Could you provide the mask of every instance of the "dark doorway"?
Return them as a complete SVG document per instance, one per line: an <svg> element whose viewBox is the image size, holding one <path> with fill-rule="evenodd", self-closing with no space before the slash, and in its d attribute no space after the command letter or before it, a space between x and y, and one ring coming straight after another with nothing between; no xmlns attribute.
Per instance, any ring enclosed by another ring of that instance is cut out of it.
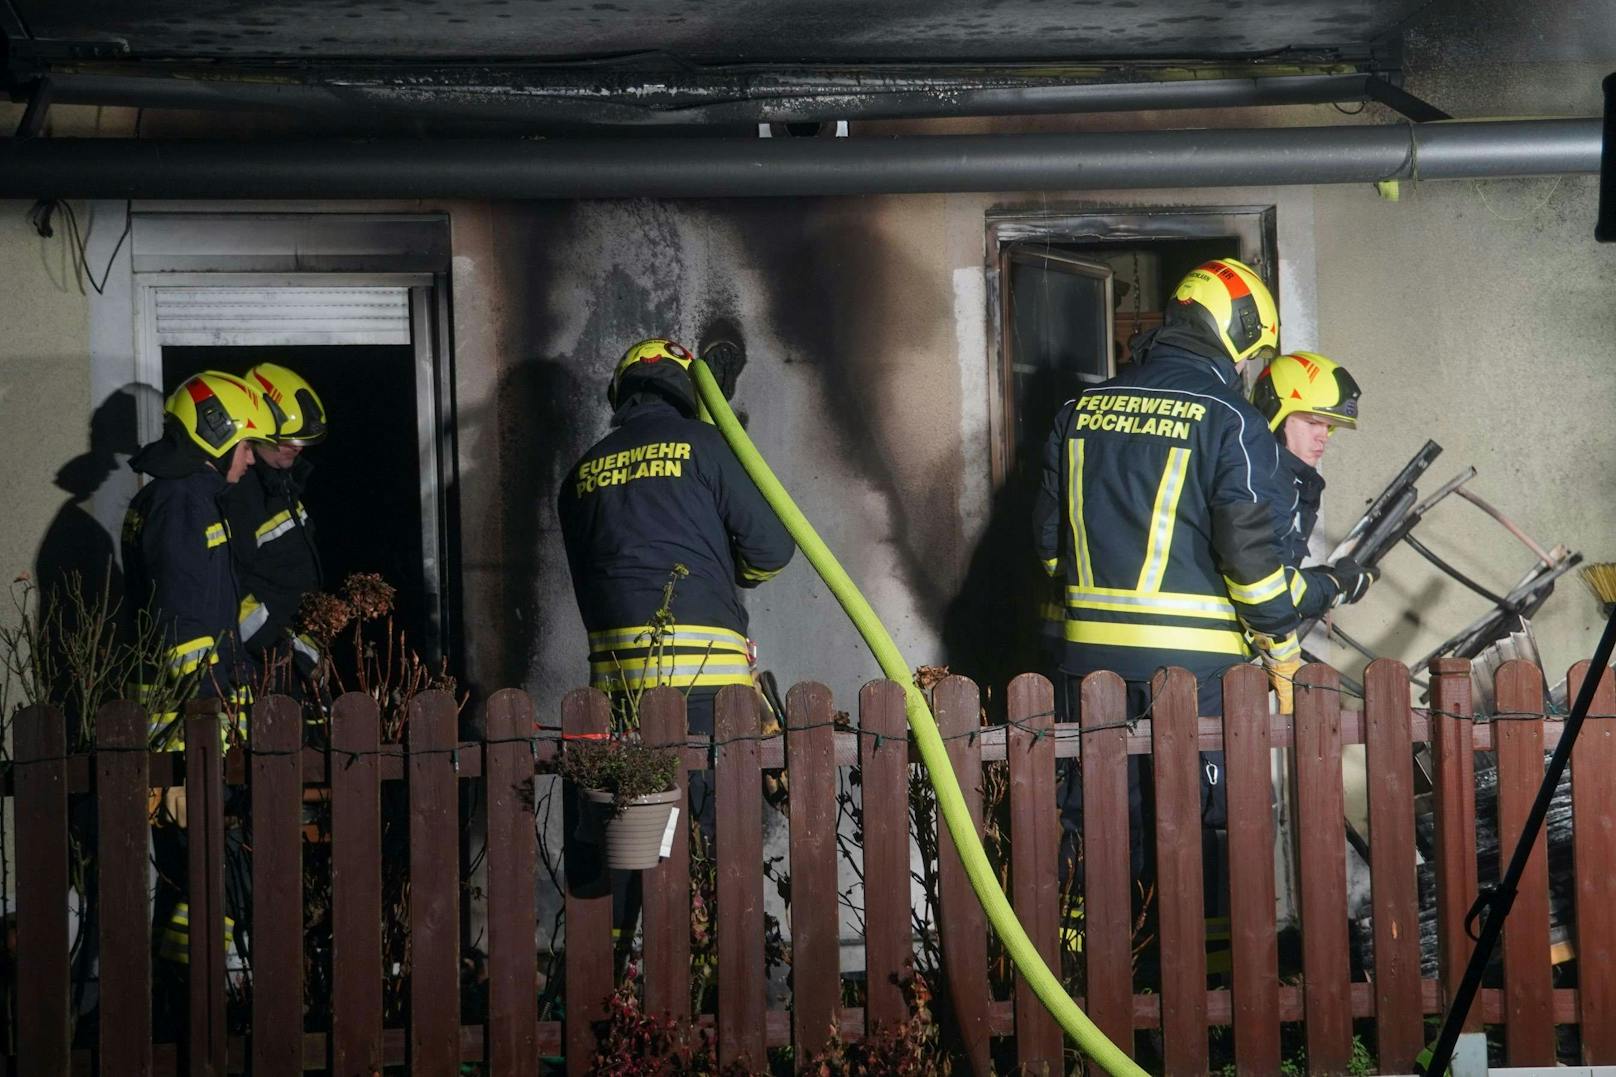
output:
<svg viewBox="0 0 1616 1077"><path fill-rule="evenodd" d="M378 572L397 589L399 625L423 657L434 657L438 650L430 614L437 595L431 594L424 566L422 484L436 479L422 473L417 406L416 352L410 345L344 345L336 346L170 346L162 348L164 396L188 377L207 368L239 375L258 362L277 362L302 374L321 396L331 423L327 441L306 451L314 469L303 499L314 526L327 590L335 590L350 572Z"/></svg>

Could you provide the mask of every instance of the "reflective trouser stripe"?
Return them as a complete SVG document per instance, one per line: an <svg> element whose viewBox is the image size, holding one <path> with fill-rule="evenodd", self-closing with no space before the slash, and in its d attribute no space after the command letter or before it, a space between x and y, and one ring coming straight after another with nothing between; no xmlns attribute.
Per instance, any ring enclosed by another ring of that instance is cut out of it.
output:
<svg viewBox="0 0 1616 1077"><path fill-rule="evenodd" d="M1090 645L1130 647L1226 654L1245 658L1251 653L1242 634L1234 630L1084 621L1068 619L1066 626L1066 638L1069 642Z"/></svg>
<svg viewBox="0 0 1616 1077"><path fill-rule="evenodd" d="M167 662L170 672L176 675L186 675L197 671L205 656L209 665L217 663L216 642L212 637L199 637L180 643L169 649Z"/></svg>
<svg viewBox="0 0 1616 1077"><path fill-rule="evenodd" d="M663 686L680 688L752 683L751 665L745 656L687 655L664 655L659 659L647 655L591 662L591 686L607 691L621 691Z"/></svg>

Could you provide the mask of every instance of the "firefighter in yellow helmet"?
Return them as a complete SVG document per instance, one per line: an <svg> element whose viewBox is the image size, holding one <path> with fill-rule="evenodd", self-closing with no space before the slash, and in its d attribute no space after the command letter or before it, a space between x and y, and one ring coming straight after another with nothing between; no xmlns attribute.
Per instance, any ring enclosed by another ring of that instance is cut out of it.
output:
<svg viewBox="0 0 1616 1077"><path fill-rule="evenodd" d="M209 370L189 378L166 399L164 435L144 447L129 461L132 468L149 479L130 503L123 526L123 557L129 598L137 608L149 602L163 634L165 677L186 681L198 696L213 696L245 681L244 659L235 642L239 596L230 560L228 527L221 505L224 494L247 474L253 462L252 444L268 442L275 432L275 420L261 393L239 377Z"/></svg>
<svg viewBox="0 0 1616 1077"><path fill-rule="evenodd" d="M704 421L690 374L691 353L675 341L655 337L632 345L617 364L607 390L613 430L586 451L561 482L558 511L577 604L588 633L591 684L621 698L658 685L671 685L685 693L690 731L711 734L715 694L726 684L753 684L753 654L741 591L769 580L789 562L796 545L715 427ZM675 565L685 572L675 580L669 617L659 613Z"/></svg>
<svg viewBox="0 0 1616 1077"><path fill-rule="evenodd" d="M281 364L262 363L250 368L243 379L258 390L276 420L273 439L254 444L255 465L242 481L230 489L225 499L231 531L231 544L243 593L238 613L238 633L243 646L265 668L280 672L287 656L304 676L312 673L320 656L316 642L295 630L295 618L304 595L321 589L321 565L313 526L301 498L313 468L303 450L326 440L328 416L319 396L305 378ZM275 677L276 690L298 690L295 678Z"/></svg>
<svg viewBox="0 0 1616 1077"><path fill-rule="evenodd" d="M254 459L252 447L273 437L277 423L261 392L245 379L213 370L188 378L166 399L164 434L135 454L130 467L149 478L130 504L123 526L123 556L130 604L148 609L162 633L162 653L147 700L221 697L233 705L234 737L243 733L245 695L257 676L251 659L238 644L237 621L240 597L231 560L229 524L223 508L224 495L250 472ZM183 788L166 790L152 839L159 880L154 909L161 940L154 974L160 986L154 995L158 1027L166 1029L178 1019L174 1013L184 982L179 966L188 961L188 909L183 885L187 848ZM183 747L179 717L153 703L150 731L155 748ZM232 920L244 920L244 872L231 869L226 889L228 947L238 943ZM240 829L226 835L227 863L239 866Z"/></svg>
<svg viewBox="0 0 1616 1077"><path fill-rule="evenodd" d="M1282 547L1294 500L1288 476L1281 474L1276 442L1242 390L1241 369L1249 361L1265 362L1278 348L1278 312L1272 295L1253 269L1232 258L1198 265L1179 282L1168 301L1163 325L1138 341L1132 365L1104 384L1086 388L1058 412L1046 444L1034 518L1035 544L1044 569L1065 584L1065 644L1062 663L1070 715L1078 711L1077 682L1092 671L1113 670L1125 680L1130 714L1147 713L1152 676L1163 666L1185 667L1198 678L1200 714L1222 714L1222 673L1251 659L1255 645L1285 712L1291 709L1291 677L1300 664L1299 618L1286 583ZM1212 829L1226 825L1221 759L1209 754L1203 767L1203 824ZM1074 791L1064 798L1063 824L1072 831L1080 802ZM1144 828L1136 775L1132 813ZM1143 869L1143 849L1134 847L1135 868Z"/></svg>
<svg viewBox="0 0 1616 1077"><path fill-rule="evenodd" d="M1318 353L1299 351L1275 358L1258 380L1251 397L1279 442L1282 469L1291 476L1298 499L1286 541L1286 565L1293 599L1303 618L1315 618L1334 605L1358 601L1378 576L1378 571L1345 557L1331 565L1302 569L1301 564L1308 555L1308 543L1318 518L1325 481L1317 469L1330 438L1338 428L1356 429L1358 421L1360 388L1345 367Z"/></svg>

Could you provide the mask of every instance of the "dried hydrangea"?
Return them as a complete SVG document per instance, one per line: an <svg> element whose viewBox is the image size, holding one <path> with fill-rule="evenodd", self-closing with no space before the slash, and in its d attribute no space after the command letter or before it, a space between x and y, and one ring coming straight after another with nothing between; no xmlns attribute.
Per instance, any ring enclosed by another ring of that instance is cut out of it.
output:
<svg viewBox="0 0 1616 1077"><path fill-rule="evenodd" d="M343 582L343 592L355 615L362 620L373 620L387 615L394 609L396 589L376 573L352 573Z"/></svg>
<svg viewBox="0 0 1616 1077"><path fill-rule="evenodd" d="M336 596L325 592L314 592L305 595L300 605L297 620L299 630L311 636L323 645L328 645L352 620L354 612L348 603Z"/></svg>

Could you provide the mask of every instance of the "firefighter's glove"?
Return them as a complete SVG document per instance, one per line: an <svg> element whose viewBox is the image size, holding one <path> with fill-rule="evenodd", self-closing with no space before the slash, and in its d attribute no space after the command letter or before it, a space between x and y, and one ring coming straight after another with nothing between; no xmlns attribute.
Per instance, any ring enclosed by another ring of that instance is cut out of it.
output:
<svg viewBox="0 0 1616 1077"><path fill-rule="evenodd" d="M1254 633L1252 639L1276 696L1278 713L1288 715L1294 712L1294 679L1302 664L1300 646L1296 636L1292 633L1284 637L1276 638Z"/></svg>
<svg viewBox="0 0 1616 1077"><path fill-rule="evenodd" d="M1364 596L1370 585L1378 579L1380 574L1378 569L1359 565L1354 559L1346 557L1323 569L1336 584L1338 591L1337 604L1353 604Z"/></svg>

